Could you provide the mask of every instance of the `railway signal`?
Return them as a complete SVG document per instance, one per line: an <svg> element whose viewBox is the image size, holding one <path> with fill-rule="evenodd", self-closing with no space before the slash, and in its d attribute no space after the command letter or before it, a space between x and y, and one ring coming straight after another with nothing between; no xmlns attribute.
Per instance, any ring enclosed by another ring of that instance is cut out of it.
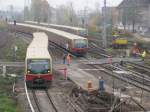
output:
<svg viewBox="0 0 150 112"><path fill-rule="evenodd" d="M16 20L14 20L14 26L16 26Z"/></svg>
<svg viewBox="0 0 150 112"><path fill-rule="evenodd" d="M13 50L14 58L14 62L16 59L16 53L18 49L19 48L15 45Z"/></svg>

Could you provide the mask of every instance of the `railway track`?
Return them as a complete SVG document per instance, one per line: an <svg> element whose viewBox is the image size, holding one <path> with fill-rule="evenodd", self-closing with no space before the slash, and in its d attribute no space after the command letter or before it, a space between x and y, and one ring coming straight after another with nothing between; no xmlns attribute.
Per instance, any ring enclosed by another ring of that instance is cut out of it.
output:
<svg viewBox="0 0 150 112"><path fill-rule="evenodd" d="M32 112L58 112L58 111L55 105L54 104L52 99L50 95L47 90L43 89L45 90L33 90L35 89L29 90L27 88L25 83L25 89L29 105Z"/></svg>
<svg viewBox="0 0 150 112"><path fill-rule="evenodd" d="M104 49L99 47L95 44L93 43L89 43L89 48L88 52L90 52L92 54L99 55L101 57L105 57L106 58L112 56L108 54Z"/></svg>
<svg viewBox="0 0 150 112"><path fill-rule="evenodd" d="M62 59L62 54L66 51L62 51L59 47L54 44L50 42L49 43L49 51L52 56L53 60L58 61L56 60L60 59L60 56Z"/></svg>
<svg viewBox="0 0 150 112"><path fill-rule="evenodd" d="M27 89L25 89L28 101L31 111L32 112L83 112L85 111L81 109L79 105L77 105L73 99L68 95L64 94L63 90L61 90L59 86L59 88L54 87L56 88L49 89L51 90L46 90L32 89L30 90L26 88Z"/></svg>
<svg viewBox="0 0 150 112"><path fill-rule="evenodd" d="M125 64L125 66L129 66L129 71L131 69L132 70L140 73L143 74L144 77L150 77L150 67L144 65L131 62L129 62Z"/></svg>
<svg viewBox="0 0 150 112"><path fill-rule="evenodd" d="M145 77L141 74L133 71L129 71L127 70L126 72L125 68L123 68L111 65L103 65L102 67L108 71L104 71L108 73L106 74L112 75L110 76L116 77L116 78L121 80L125 82L135 86L144 90L148 92L150 92L150 77ZM95 66L96 68L98 67L96 66Z"/></svg>
<svg viewBox="0 0 150 112"><path fill-rule="evenodd" d="M42 111L39 104L38 99L34 90L32 90L33 98L37 108L38 112L42 112Z"/></svg>
<svg viewBox="0 0 150 112"><path fill-rule="evenodd" d="M128 80L124 78L126 78L130 79L131 81L131 79L137 82L138 83L142 83L146 86L150 86L149 82L150 84L150 80L146 77L141 77L143 76L139 75L139 73L133 73L135 74L131 76L133 77L129 76L124 75L126 74L119 75L121 76L120 79L126 81ZM95 51L92 53L94 53L98 55L105 56L103 57L108 57L111 55L107 55L105 50L103 49L98 48L98 47L93 44L91 44L89 45L91 49L95 49L90 51ZM65 52L65 49L58 46L56 43L49 41L50 45L56 47L60 49L60 51L64 50L62 51ZM150 91L150 88L146 87L138 86L141 88L147 91ZM136 85L136 83L132 84L135 85ZM117 78L119 78L118 75ZM30 33L29 35L31 35ZM110 68L109 69L110 71Z"/></svg>
<svg viewBox="0 0 150 112"><path fill-rule="evenodd" d="M106 70L102 72L105 72L107 74L117 78L118 79L131 84L148 92L150 92L150 67L149 67L139 64L128 62L127 63L129 64L135 67L136 67L138 72L128 69L125 69L127 68L121 66L119 67L113 65L101 66L101 67L98 65L93 65L92 68L98 69L102 69L102 68ZM95 51L91 53L97 53L95 54L108 58L106 57L110 57L105 50L100 48L93 44L90 44L91 49L95 49ZM116 71L123 71L127 73L118 74L120 73L116 74L112 72L115 72ZM142 74L145 73L145 75ZM101 54L102 52L102 56Z"/></svg>
<svg viewBox="0 0 150 112"><path fill-rule="evenodd" d="M47 90L32 90L33 96L35 102L39 112L58 112L58 111L52 100L52 99Z"/></svg>
<svg viewBox="0 0 150 112"><path fill-rule="evenodd" d="M99 48L93 45L92 48L93 49L95 50L91 50L95 52L95 54L100 55L105 57L109 57L109 55L104 54L106 53L103 49L99 49ZM38 112L45 112L45 110L41 110L43 109L39 107L41 107L41 103L40 105L39 102L37 95L38 97L38 93L35 91L32 92L35 100L34 100L36 103L38 110ZM57 112L57 109L54 104L51 98L52 97L47 95L49 94L45 91L43 92L42 90L42 94L44 94L44 96L47 100L48 99L50 100L48 102L51 103L51 107L53 107L53 111L51 112ZM134 85L136 85L136 83L142 83L140 82L144 80L138 79L135 80L139 80L135 83L132 83L132 82L135 77L136 77L138 76L134 76L131 81L128 81L126 76L124 75L120 77L121 79L122 80L131 84L131 83ZM54 49L56 48L60 48L60 51L64 50L62 51L65 52L65 49L61 48L58 46L57 45L57 44L50 41L51 42L49 42L51 47L54 47L53 52L56 52L53 54L57 54L56 50ZM147 89L150 93L150 89L148 90L149 89L142 86L144 85L140 86L138 84L138 87L143 89L144 87L147 92ZM111 72L109 73L112 73L112 70L110 70ZM79 112L77 110L74 112ZM73 107L75 108L74 105ZM116 75L115 77L117 77ZM130 78L129 76L128 78ZM147 84L146 86L148 86ZM47 104L49 103L45 103ZM56 109L54 109L55 107ZM149 83L149 80L148 81Z"/></svg>
<svg viewBox="0 0 150 112"><path fill-rule="evenodd" d="M28 91L29 91L30 94L32 94L31 97L28 95L28 100L30 107L32 111L33 112L49 112L50 109L50 112L58 112L58 111L54 104L52 99L53 99L55 98L51 98L51 96L48 92L47 90L37 90L31 89L33 90L25 90ZM58 55L58 53L61 57L62 59L62 55L59 54L66 52L65 49L63 49L58 46L56 46L58 45L50 41L49 42L49 48L53 55L53 57L59 56ZM63 98L65 100L66 98L68 102L73 111L71 112L85 112L81 110L80 107L75 104L69 97L70 96ZM25 33L25 36L27 36L29 35ZM31 34L29 34L30 39L31 38ZM50 104L46 106L45 105L45 104ZM29 93L27 92L25 93L27 94ZM64 94L63 96L65 96ZM66 112L65 110L64 112ZM53 97L53 94L52 96ZM42 97L44 98L41 98ZM48 99L50 100L47 100ZM52 106L49 106L50 105Z"/></svg>
<svg viewBox="0 0 150 112"><path fill-rule="evenodd" d="M119 67L112 65L101 65L103 66L95 65L90 65L92 68L97 69L105 69L104 71L102 70L102 72L106 72L105 73L114 77L125 82L135 86L144 90L148 92L150 92L150 67L146 67L143 65L138 64L129 62L126 62L133 65L134 65L134 67L138 68L138 72L131 70L124 68L126 67L119 66ZM93 44L90 44L91 49L95 49L94 53L93 51L91 52L96 54L107 58L110 57L105 50L98 47ZM115 72L115 71L118 72L116 71L120 72L118 71L127 72L125 73L120 73L122 74L116 73ZM142 74L143 72L147 74L148 75L144 75Z"/></svg>

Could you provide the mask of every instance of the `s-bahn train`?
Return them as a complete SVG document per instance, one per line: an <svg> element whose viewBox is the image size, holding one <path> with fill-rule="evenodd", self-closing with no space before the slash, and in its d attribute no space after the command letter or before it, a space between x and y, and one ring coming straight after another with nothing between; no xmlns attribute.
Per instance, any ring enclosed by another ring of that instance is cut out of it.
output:
<svg viewBox="0 0 150 112"><path fill-rule="evenodd" d="M27 31L28 33L31 32L38 30L40 30L46 32L49 36L49 40L56 43L58 45L69 50L71 53L77 56L82 56L86 55L86 54L88 50L88 39L80 36L69 33L62 31L51 28L46 27L42 26L27 24L21 23L17 23L17 25L15 27L16 31L23 31L23 32Z"/></svg>
<svg viewBox="0 0 150 112"><path fill-rule="evenodd" d="M37 32L33 33L33 39L29 46L28 46L26 54L25 65L25 80L28 87L48 87L50 84L52 80L52 59L49 53L48 48L48 37L45 33L41 32Z"/></svg>
<svg viewBox="0 0 150 112"><path fill-rule="evenodd" d="M69 26L63 25L52 24L44 23L40 23L40 25L46 26L50 26L49 27L64 31L77 35L85 37L88 37L88 30L84 28L76 27ZM26 23L34 24L38 24L38 22L32 21L26 21Z"/></svg>

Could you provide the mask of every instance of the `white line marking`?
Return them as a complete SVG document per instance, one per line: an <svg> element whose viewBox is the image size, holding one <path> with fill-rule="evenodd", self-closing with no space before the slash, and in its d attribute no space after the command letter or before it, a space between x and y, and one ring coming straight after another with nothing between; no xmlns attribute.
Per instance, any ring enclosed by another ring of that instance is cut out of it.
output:
<svg viewBox="0 0 150 112"><path fill-rule="evenodd" d="M113 71L114 73L121 74L133 74L131 72L127 71Z"/></svg>
<svg viewBox="0 0 150 112"><path fill-rule="evenodd" d="M25 90L28 102L29 102L29 106L30 106L32 112L36 112L35 111L32 104L30 99L29 96L27 89L26 82L24 83L25 85Z"/></svg>
<svg viewBox="0 0 150 112"><path fill-rule="evenodd" d="M78 70L90 71L98 71L99 70L104 71L106 69L80 69Z"/></svg>
<svg viewBox="0 0 150 112"><path fill-rule="evenodd" d="M13 94L15 91L15 82L13 85Z"/></svg>

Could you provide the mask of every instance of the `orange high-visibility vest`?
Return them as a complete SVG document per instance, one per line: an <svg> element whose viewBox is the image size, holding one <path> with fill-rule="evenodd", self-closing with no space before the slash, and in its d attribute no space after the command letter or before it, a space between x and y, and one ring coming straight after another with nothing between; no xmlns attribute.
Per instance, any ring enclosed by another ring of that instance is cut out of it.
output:
<svg viewBox="0 0 150 112"><path fill-rule="evenodd" d="M67 61L70 65L71 62L71 58L70 55L67 55Z"/></svg>

